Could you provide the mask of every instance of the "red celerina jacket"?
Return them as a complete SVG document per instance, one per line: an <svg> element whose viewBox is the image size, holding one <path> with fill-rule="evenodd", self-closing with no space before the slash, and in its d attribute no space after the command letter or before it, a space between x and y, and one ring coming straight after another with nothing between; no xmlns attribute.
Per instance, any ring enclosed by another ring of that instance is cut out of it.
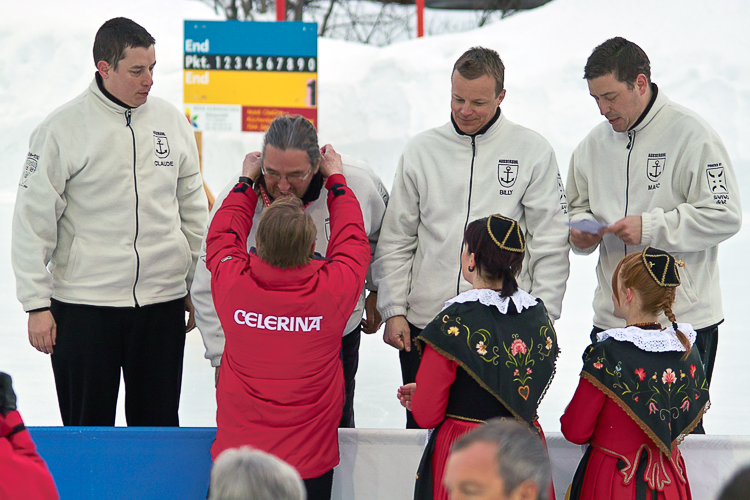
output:
<svg viewBox="0 0 750 500"><path fill-rule="evenodd" d="M17 411L11 411L4 417L0 414L0 499L7 500L55 500L59 498L54 481L43 459L38 455L36 448Z"/></svg>
<svg viewBox="0 0 750 500"><path fill-rule="evenodd" d="M207 238L207 267L211 273L211 286L215 307L226 335L226 345L221 364L217 395L217 436L211 450L214 459L226 448L249 445L276 455L298 469L302 478L315 478L339 464L337 430L344 401L344 383L340 357L341 337L363 286L370 257L370 249L358 201L346 184L344 176L336 173L327 180L331 235L325 260L314 260L305 266L289 269L274 267L247 251L246 243L257 201L257 194L240 183L228 196L212 221Z"/></svg>

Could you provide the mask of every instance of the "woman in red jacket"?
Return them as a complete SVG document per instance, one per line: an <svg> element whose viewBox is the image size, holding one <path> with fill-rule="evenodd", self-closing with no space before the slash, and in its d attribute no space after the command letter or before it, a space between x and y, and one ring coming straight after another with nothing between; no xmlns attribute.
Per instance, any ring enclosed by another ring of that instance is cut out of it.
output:
<svg viewBox="0 0 750 500"><path fill-rule="evenodd" d="M501 417L511 418L525 423L541 434L537 419L537 408L552 378L558 352L556 335L543 303L518 287L516 276L520 272L525 252L525 239L516 221L498 214L471 222L465 233L465 244L461 259L462 275L474 288L451 299L433 321L425 327L418 338L423 349L423 357L414 383L399 388L399 398L404 406L411 410L417 423L424 428L435 428L431 436L419 467L414 499L447 500L449 494L443 484L444 469L451 446L463 435L490 418ZM551 488L539 492L539 499L554 498L549 477L539 477L536 484L549 484Z"/></svg>
<svg viewBox="0 0 750 500"><path fill-rule="evenodd" d="M226 337L217 388L217 435L211 450L214 458L227 448L249 445L275 455L294 466L305 481L309 500L330 498L334 467L339 462L337 432L344 402L344 385L340 352L342 334L362 290L370 257L370 248L357 199L346 184L339 156L330 145L324 148L320 168L327 181L330 222L330 239L325 260L313 258L315 225L296 197L280 197L262 215L256 235L257 254L248 254L246 243L258 197L253 185L261 174L262 160L251 153L246 157L240 181L213 217L207 237L207 267L211 273L211 287L214 303ZM291 165L300 163L300 175L317 169L318 165L311 165L305 151L286 149L279 156Z"/></svg>
<svg viewBox="0 0 750 500"><path fill-rule="evenodd" d="M571 488L570 500L612 499L617 500L690 500L691 496L685 465L677 445L697 425L709 403L707 383L697 350L691 349L697 335L690 324L678 323L671 309L680 280L677 266L685 264L663 251L648 247L643 252L630 254L621 260L612 277L614 316L626 320L627 327L601 331L597 337L598 342L589 347L584 355L584 365L577 390L561 419L562 432L570 442L589 445L577 469ZM656 321L663 311L672 325L665 329Z"/></svg>
<svg viewBox="0 0 750 500"><path fill-rule="evenodd" d="M7 500L55 500L59 498L54 481L43 459L38 455L34 443L25 427L20 415L16 409L16 397L12 387L12 381L10 376L0 371L0 499Z"/></svg>

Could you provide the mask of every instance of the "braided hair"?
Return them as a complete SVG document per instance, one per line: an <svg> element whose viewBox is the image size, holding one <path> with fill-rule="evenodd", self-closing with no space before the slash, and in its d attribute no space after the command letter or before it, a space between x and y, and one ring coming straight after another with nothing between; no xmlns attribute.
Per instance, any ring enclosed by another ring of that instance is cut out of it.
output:
<svg viewBox="0 0 750 500"><path fill-rule="evenodd" d="M663 312L672 324L678 339L686 350L683 360L687 357L691 349L690 343L686 335L678 329L676 319L672 309L675 298L675 287L664 287L655 282L644 266L641 253L632 253L623 258L618 264L612 276L612 287L615 298L619 301L618 280L622 279L624 288L631 288L637 292L641 300L643 311L656 315Z"/></svg>

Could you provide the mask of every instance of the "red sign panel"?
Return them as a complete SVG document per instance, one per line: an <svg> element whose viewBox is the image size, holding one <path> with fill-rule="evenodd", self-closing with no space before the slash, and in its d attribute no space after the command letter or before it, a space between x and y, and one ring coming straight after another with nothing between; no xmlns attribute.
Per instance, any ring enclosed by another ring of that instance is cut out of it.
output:
<svg viewBox="0 0 750 500"><path fill-rule="evenodd" d="M271 122L276 116L285 114L292 115L299 115L311 121L317 130L317 108L298 108L276 107L254 107L242 106L242 131L255 132L263 132L267 130Z"/></svg>

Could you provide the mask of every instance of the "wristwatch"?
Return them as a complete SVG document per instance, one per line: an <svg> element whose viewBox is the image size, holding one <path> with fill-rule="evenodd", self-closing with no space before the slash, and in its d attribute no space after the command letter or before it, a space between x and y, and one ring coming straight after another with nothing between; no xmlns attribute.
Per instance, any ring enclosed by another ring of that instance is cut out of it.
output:
<svg viewBox="0 0 750 500"><path fill-rule="evenodd" d="M244 176L240 176L238 181L239 183L243 183L247 185L251 188L254 188L255 182L249 177Z"/></svg>

